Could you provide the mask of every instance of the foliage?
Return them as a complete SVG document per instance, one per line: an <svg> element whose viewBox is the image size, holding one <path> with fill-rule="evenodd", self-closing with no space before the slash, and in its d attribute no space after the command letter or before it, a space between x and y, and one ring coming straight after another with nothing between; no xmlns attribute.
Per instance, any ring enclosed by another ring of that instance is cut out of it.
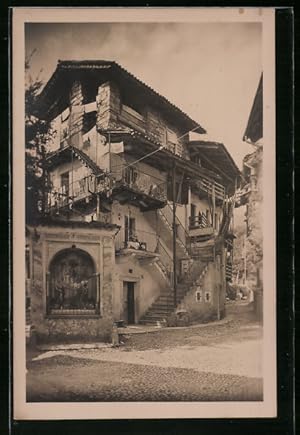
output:
<svg viewBox="0 0 300 435"><path fill-rule="evenodd" d="M239 280L239 284L243 283L242 279L244 276L244 256L246 250L247 276L247 281L250 286L256 283L257 275L257 268L260 267L263 257L263 245L261 225L261 221L257 212L252 206L251 208L252 212L249 221L249 226L250 230L246 238L246 246L245 248L246 225L245 223L236 226L235 231L234 249L233 266L233 280L235 280L238 274Z"/></svg>
<svg viewBox="0 0 300 435"><path fill-rule="evenodd" d="M45 165L45 159L48 147L48 143L53 134L50 121L39 118L36 104L38 95L43 87L43 83L39 78L33 79L29 73L31 57L26 59L25 66L26 79L25 82L25 166L26 176L25 180L26 190L26 220L27 222L37 218L41 214L45 213L45 207L47 188L47 175Z"/></svg>

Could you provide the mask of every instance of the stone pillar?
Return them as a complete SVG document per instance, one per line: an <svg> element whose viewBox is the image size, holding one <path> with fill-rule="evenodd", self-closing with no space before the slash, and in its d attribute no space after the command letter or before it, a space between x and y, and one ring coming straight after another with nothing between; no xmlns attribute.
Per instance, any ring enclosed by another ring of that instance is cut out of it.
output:
<svg viewBox="0 0 300 435"><path fill-rule="evenodd" d="M118 89L115 84L111 82L107 82L98 87L97 104L97 129L100 131L111 129L115 129L119 126L118 122L118 118L121 110L121 103L120 94Z"/></svg>
<svg viewBox="0 0 300 435"><path fill-rule="evenodd" d="M113 311L112 307L113 299L113 280L115 257L114 250L113 239L109 237L104 237L103 240L103 294L102 309L106 314L107 318L113 317Z"/></svg>
<svg viewBox="0 0 300 435"><path fill-rule="evenodd" d="M80 149L81 149L83 144L82 137L83 120L84 112L83 99L82 86L79 81L75 81L72 85L70 93L70 144Z"/></svg>

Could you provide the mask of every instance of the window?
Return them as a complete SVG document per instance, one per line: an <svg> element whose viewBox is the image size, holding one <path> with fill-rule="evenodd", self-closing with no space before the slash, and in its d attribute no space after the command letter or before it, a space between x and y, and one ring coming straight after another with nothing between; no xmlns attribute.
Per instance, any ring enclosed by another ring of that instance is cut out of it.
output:
<svg viewBox="0 0 300 435"><path fill-rule="evenodd" d="M127 243L129 241L135 241L132 239L135 239L136 221L135 218L125 216L125 243Z"/></svg>
<svg viewBox="0 0 300 435"><path fill-rule="evenodd" d="M69 133L69 122L70 112L69 107L63 111L60 118L61 123L60 128L60 148L62 148L68 145Z"/></svg>
<svg viewBox="0 0 300 435"><path fill-rule="evenodd" d="M205 302L210 302L211 300L211 292L207 291L205 293Z"/></svg>
<svg viewBox="0 0 300 435"><path fill-rule="evenodd" d="M69 200L69 172L68 172L61 174L61 197L62 205L64 205L68 204Z"/></svg>
<svg viewBox="0 0 300 435"><path fill-rule="evenodd" d="M202 293L200 289L198 288L197 287L196 296L196 302L200 303L201 301L202 303Z"/></svg>
<svg viewBox="0 0 300 435"><path fill-rule="evenodd" d="M63 191L67 192L69 189L69 172L64 172L66 173L61 174L61 183L62 191Z"/></svg>
<svg viewBox="0 0 300 435"><path fill-rule="evenodd" d="M182 153L182 145L178 140L177 135L175 132L168 128L166 128L166 139L167 149L168 149L174 153L180 155L181 157Z"/></svg>
<svg viewBox="0 0 300 435"><path fill-rule="evenodd" d="M200 156L196 154L196 155L191 156L191 161L199 165L200 167L201 165L201 160Z"/></svg>
<svg viewBox="0 0 300 435"><path fill-rule="evenodd" d="M125 170L124 176L125 178L125 182L130 186L135 185L137 181L138 175L138 173L134 167L127 167Z"/></svg>
<svg viewBox="0 0 300 435"><path fill-rule="evenodd" d="M99 283L100 285L99 274L95 274L95 268L94 263L90 255L81 249L72 248L61 251L55 256L50 265L49 272L47 275L47 310L48 314L94 314L99 313Z"/></svg>
<svg viewBox="0 0 300 435"><path fill-rule="evenodd" d="M188 184L183 181L182 183L176 182L175 184L176 188L175 186L176 198L175 196L176 203L181 204L188 204ZM167 190L167 197L169 201L173 201L173 186L172 179L170 178L168 179Z"/></svg>

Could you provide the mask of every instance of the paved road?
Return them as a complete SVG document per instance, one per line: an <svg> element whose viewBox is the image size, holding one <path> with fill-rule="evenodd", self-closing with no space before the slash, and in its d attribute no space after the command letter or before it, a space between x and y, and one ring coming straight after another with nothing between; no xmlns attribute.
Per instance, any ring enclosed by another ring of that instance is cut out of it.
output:
<svg viewBox="0 0 300 435"><path fill-rule="evenodd" d="M122 339L124 343L120 348L105 347L100 349L66 350L44 352L29 361L27 379L27 401L179 401L262 400L262 377L261 356L262 334L260 325L252 320L251 314L245 310L241 313L233 309L229 322L221 325L209 325L177 330L165 329L153 333L145 334L124 335Z"/></svg>

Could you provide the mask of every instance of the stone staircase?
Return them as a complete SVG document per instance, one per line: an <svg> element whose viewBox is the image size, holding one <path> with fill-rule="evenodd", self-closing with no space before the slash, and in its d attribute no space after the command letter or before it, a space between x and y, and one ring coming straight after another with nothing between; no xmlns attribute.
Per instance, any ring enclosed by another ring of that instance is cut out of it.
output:
<svg viewBox="0 0 300 435"><path fill-rule="evenodd" d="M191 288L194 283L197 279L201 279L207 271L207 264L199 261L193 264L189 273L185 276L183 280L177 284L177 306L174 306L174 294L173 289L169 287L163 290L159 296L146 312L139 322L140 324L149 325L155 325L162 322L168 318L171 314L175 312L177 307L182 302L185 296Z"/></svg>
<svg viewBox="0 0 300 435"><path fill-rule="evenodd" d="M155 264L156 267L164 279L168 282L170 282L170 272L162 261L160 259L156 261Z"/></svg>
<svg viewBox="0 0 300 435"><path fill-rule="evenodd" d="M163 322L168 316L174 312L174 296L173 289L167 288L161 292L161 293L154 303L151 306L140 320L139 323L146 325L155 325L159 322ZM187 284L179 284L177 288L177 300L178 304L180 303L186 294L189 289L189 285Z"/></svg>
<svg viewBox="0 0 300 435"><path fill-rule="evenodd" d="M144 324L155 325L165 320L173 313L182 302L184 298L196 281L201 280L207 272L209 263L215 261L215 256L218 252L218 247L219 243L223 243L223 232L227 232L229 219L227 215L230 215L228 209L223 218L221 234L217 237L210 237L191 245L189 236L179 219L176 216L177 235L176 242L178 251L177 255L180 260L188 260L190 264L187 271L177 279L177 307L174 306L174 292L172 286L172 279L170 279L170 270L172 270L172 259L165 254L165 250L161 249L159 253L164 255L156 262L156 266L159 270L166 280L167 286L138 322ZM172 228L173 210L169 203L165 208L158 211L161 220L167 230L163 236L169 237L168 242L172 241Z"/></svg>
<svg viewBox="0 0 300 435"><path fill-rule="evenodd" d="M178 256L182 258L186 258L189 257L189 254L186 243L186 238L189 236L177 216L176 218L177 234L176 241ZM167 230L168 231L164 234L169 236L169 242L172 243L172 238L173 230L172 226L173 218L173 212L172 208L169 204L164 208L158 210L159 216L164 225Z"/></svg>

